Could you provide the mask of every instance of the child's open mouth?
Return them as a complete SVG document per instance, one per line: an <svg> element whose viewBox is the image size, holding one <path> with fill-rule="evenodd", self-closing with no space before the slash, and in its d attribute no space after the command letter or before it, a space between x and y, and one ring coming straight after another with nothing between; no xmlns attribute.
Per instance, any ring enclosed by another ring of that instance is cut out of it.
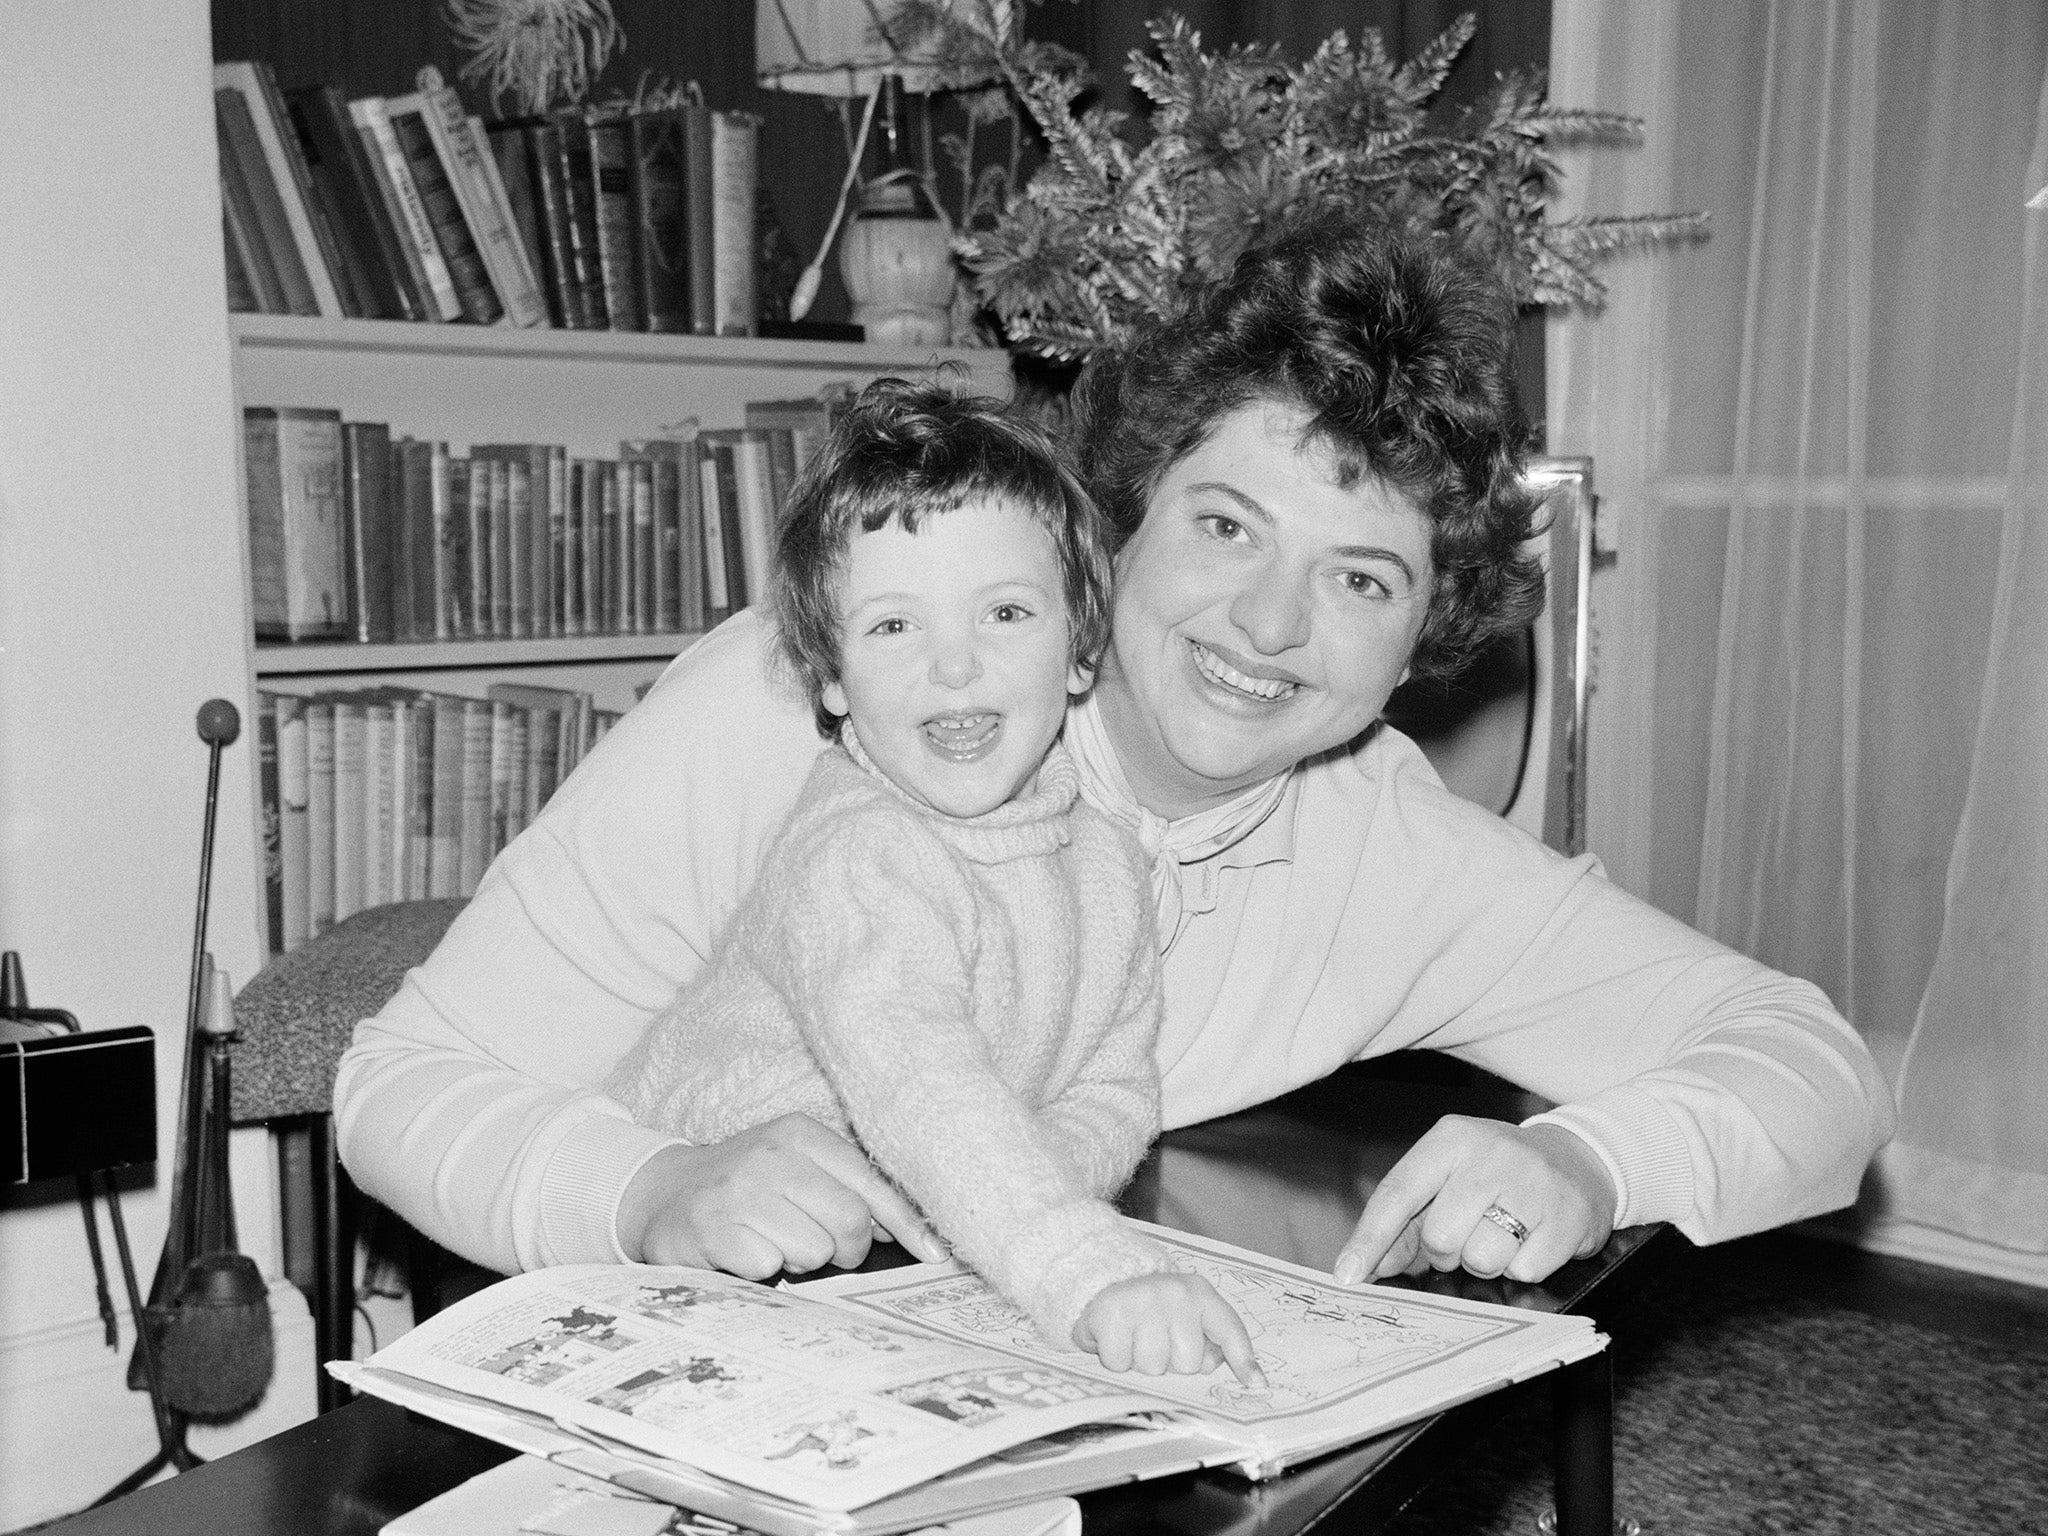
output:
<svg viewBox="0 0 2048 1536"><path fill-rule="evenodd" d="M976 712L967 714L938 716L926 721L923 728L927 740L939 754L953 761L972 761L985 754L993 745L1001 729L1002 717L995 712Z"/></svg>

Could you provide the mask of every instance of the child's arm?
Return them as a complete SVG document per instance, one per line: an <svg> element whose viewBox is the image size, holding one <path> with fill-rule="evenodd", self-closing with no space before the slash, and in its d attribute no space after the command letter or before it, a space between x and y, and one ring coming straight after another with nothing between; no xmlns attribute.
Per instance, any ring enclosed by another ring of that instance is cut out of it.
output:
<svg viewBox="0 0 2048 1536"><path fill-rule="evenodd" d="M1043 1125L1079 1170L1089 1190L1102 1197L1112 1196L1126 1183L1159 1131L1159 1068L1154 1054L1161 1013L1156 942L1150 922L1148 892L1141 925L1136 925L1130 941L1096 961L1111 964L1123 978L1122 991L1103 1034L1086 1057L1072 1083L1040 1112ZM1091 944L1110 937L1105 924L1091 927Z"/></svg>
<svg viewBox="0 0 2048 1536"><path fill-rule="evenodd" d="M841 822L796 869L785 912L789 944L781 986L814 1058L840 1098L863 1145L971 1265L1028 1312L1048 1338L1067 1344L1084 1305L1107 1286L1166 1268L1166 1254L1094 1195L1064 1143L1001 1079L971 1018L975 902L963 876L927 833L892 819Z"/></svg>

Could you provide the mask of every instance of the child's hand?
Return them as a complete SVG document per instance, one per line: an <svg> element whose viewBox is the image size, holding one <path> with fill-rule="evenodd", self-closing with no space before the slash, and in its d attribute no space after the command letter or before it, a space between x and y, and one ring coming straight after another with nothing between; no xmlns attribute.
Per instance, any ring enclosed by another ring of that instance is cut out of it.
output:
<svg viewBox="0 0 2048 1536"><path fill-rule="evenodd" d="M1194 1274L1166 1272L1121 1281L1105 1287L1088 1305L1074 1331L1074 1344L1095 1354L1111 1370L1135 1370L1152 1376L1170 1371L1200 1375L1225 1362L1247 1388L1266 1385L1242 1320L1206 1279Z"/></svg>

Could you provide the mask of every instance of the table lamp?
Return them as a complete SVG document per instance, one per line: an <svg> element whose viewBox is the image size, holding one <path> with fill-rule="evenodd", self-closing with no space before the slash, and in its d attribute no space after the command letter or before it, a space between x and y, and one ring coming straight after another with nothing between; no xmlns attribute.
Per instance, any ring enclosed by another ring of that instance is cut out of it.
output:
<svg viewBox="0 0 2048 1536"><path fill-rule="evenodd" d="M940 59L934 46L908 44L905 30L892 25L901 0L756 0L756 74L762 88L867 100L827 233L792 297L790 319L802 319L815 299L822 268L851 206L853 216L840 252L840 271L854 306L852 316L872 342L910 346L943 346L951 340L951 305L955 276L951 247L952 226L934 197L911 141L923 141L912 120L932 91L982 83L996 74ZM881 135L877 169L862 182L861 170L870 140L878 130ZM1001 24L1008 25L1013 7L1001 2L993 9Z"/></svg>

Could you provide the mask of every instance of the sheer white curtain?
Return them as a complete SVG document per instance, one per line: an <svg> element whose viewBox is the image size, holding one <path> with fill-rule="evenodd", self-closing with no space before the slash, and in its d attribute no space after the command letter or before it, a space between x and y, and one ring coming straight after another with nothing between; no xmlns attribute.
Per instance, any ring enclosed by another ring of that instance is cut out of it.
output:
<svg viewBox="0 0 2048 1536"><path fill-rule="evenodd" d="M1605 538L1621 559L1595 592L1601 638L1593 725L1592 842L1622 882L1721 938L1826 987L1869 1041L1900 1096L1901 1124L1858 1208L1865 1241L2048 1284L2048 408L2048 212L2022 206L2048 179L2048 9L2037 0L1556 0L1552 98L1637 113L1648 121L1646 147L1567 156L1569 206L1595 212L1706 208L1713 237L1686 251L1618 264L1606 312L1552 321L1549 448L1595 456Z"/></svg>

